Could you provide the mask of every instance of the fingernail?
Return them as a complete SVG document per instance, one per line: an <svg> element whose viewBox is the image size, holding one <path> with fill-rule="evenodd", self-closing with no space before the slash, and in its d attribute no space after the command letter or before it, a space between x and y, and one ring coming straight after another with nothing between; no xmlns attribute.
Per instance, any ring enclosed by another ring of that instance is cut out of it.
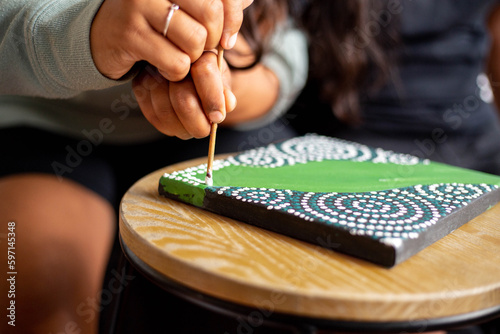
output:
<svg viewBox="0 0 500 334"><path fill-rule="evenodd" d="M163 70L158 70L158 71L165 79L167 76L166 72L162 71Z"/></svg>
<svg viewBox="0 0 500 334"><path fill-rule="evenodd" d="M222 113L218 111L214 111L209 114L209 118L211 122L215 123L219 123L223 121L224 117Z"/></svg>
<svg viewBox="0 0 500 334"><path fill-rule="evenodd" d="M236 33L234 34L229 38L227 42L227 46L226 49L232 49L235 45L237 40L238 34L239 33Z"/></svg>
<svg viewBox="0 0 500 334"><path fill-rule="evenodd" d="M225 92L226 96L226 112L232 112L235 108L237 104L237 100L235 95L230 91L228 90L229 91Z"/></svg>

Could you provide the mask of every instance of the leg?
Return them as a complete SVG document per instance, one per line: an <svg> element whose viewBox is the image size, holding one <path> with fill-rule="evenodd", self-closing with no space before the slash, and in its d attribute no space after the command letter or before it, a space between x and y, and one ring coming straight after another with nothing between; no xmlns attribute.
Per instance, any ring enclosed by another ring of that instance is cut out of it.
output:
<svg viewBox="0 0 500 334"><path fill-rule="evenodd" d="M67 180L61 181L54 176L42 174L21 174L0 178L0 262L7 263L7 222L15 222L15 269L17 273L15 285L16 327L10 327L5 319L0 322L0 332L12 332L13 329L20 333L96 333L97 329L99 293L101 289L102 280L114 234L115 218L113 209L109 203L99 196L73 181ZM7 279L0 279L0 292L8 291ZM1 308L5 310L7 298L1 297Z"/></svg>

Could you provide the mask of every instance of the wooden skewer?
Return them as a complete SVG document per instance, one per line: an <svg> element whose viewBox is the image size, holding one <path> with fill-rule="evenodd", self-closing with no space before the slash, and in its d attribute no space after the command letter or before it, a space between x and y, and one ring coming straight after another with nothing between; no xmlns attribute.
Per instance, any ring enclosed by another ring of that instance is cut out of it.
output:
<svg viewBox="0 0 500 334"><path fill-rule="evenodd" d="M214 157L215 149L216 135L218 124L216 123L211 123L211 127L209 145L208 157L207 170L205 181L206 185L211 186L213 185L213 174L212 169ZM224 50L219 44L218 48L218 52L217 61L218 67L222 74L222 65Z"/></svg>
<svg viewBox="0 0 500 334"><path fill-rule="evenodd" d="M213 159L214 161L215 144L217 127L217 123L213 123L212 122L211 127L208 157L207 171L206 175L205 180L206 185L211 186L213 185L212 171Z"/></svg>

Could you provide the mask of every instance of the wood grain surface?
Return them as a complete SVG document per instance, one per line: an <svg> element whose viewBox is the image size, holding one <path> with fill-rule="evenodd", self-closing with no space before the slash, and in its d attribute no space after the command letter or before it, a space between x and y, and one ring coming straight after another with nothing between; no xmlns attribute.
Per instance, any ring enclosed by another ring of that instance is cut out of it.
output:
<svg viewBox="0 0 500 334"><path fill-rule="evenodd" d="M206 157L170 166L147 175L132 186L122 199L120 217L120 234L127 247L144 262L167 277L193 289L224 300L277 312L310 317L352 321L407 321L432 319L460 315L500 305L500 204L494 207L394 268L388 269L329 250L255 227L162 197L158 193L158 182L161 174L205 163Z"/></svg>

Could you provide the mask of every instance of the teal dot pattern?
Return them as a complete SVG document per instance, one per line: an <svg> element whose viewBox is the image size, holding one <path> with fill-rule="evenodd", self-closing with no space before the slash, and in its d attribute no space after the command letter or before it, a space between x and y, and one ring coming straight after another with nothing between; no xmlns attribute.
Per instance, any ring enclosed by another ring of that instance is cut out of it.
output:
<svg viewBox="0 0 500 334"><path fill-rule="evenodd" d="M206 190L267 210L276 210L284 214L296 217L306 222L327 224L339 228L344 229L354 235L366 236L377 240L384 239L417 239L421 233L438 222L442 218L467 205L479 197L499 187L495 185L479 184L443 183L442 184L420 185L388 190L357 193L320 193L261 188L233 187L207 187Z"/></svg>

